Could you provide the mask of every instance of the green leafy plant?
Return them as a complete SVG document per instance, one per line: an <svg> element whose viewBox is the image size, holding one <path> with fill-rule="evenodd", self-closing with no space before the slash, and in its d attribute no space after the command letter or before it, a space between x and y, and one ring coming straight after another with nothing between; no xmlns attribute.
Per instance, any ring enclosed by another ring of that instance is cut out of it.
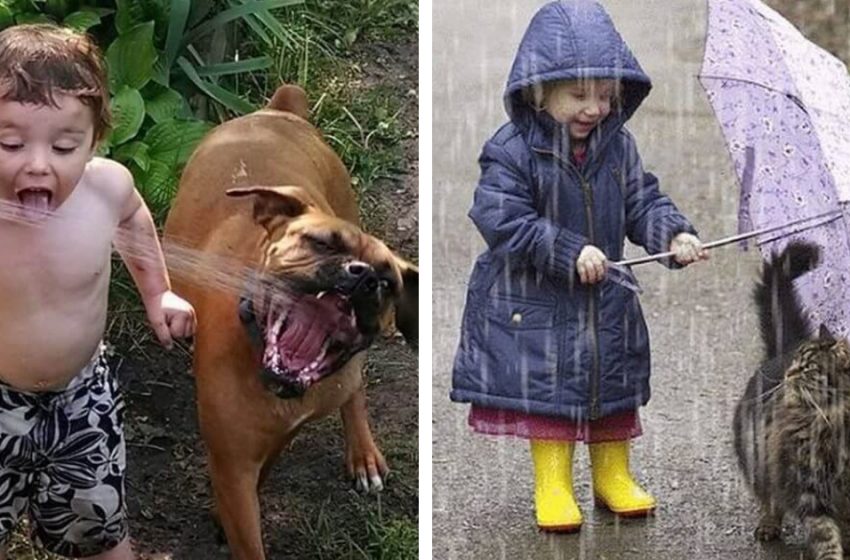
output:
<svg viewBox="0 0 850 560"><path fill-rule="evenodd" d="M270 10L298 4L304 0L233 0L223 5L207 0L119 0L92 3L78 0L0 0L0 27L23 23L52 22L90 33L104 49L109 71L109 84L114 125L112 131L99 148L100 155L111 157L129 167L140 190L156 216L163 217L176 190L180 172L197 143L213 125L203 113L212 111L219 121L257 109L257 105L220 84L221 78L267 69L273 62L266 55L240 60L211 62L217 53L224 53L218 33L237 20L252 29L261 42L272 45L289 39L287 32L278 20L271 16Z"/></svg>

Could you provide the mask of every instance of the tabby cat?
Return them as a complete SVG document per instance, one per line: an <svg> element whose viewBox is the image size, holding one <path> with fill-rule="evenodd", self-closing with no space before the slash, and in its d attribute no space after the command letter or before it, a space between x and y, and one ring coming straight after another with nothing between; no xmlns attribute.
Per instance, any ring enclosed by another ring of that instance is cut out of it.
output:
<svg viewBox="0 0 850 560"><path fill-rule="evenodd" d="M761 541L779 537L783 514L794 514L802 521L813 558L820 560L841 560L843 556L842 533L845 547L850 541L850 346L846 340L835 340L823 326L817 338L809 336L805 320L792 286L792 280L817 266L820 251L812 244L794 243L764 264L761 281L754 291L766 353L766 358L749 381L745 393L736 406L734 422L735 446L739 464L747 483L760 503L763 513L755 534Z"/></svg>

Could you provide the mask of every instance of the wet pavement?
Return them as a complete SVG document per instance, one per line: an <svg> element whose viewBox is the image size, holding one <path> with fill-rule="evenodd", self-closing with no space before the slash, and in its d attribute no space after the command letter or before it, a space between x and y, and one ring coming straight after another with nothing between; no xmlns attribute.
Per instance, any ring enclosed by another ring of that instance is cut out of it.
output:
<svg viewBox="0 0 850 560"><path fill-rule="evenodd" d="M576 493L586 520L580 535L554 536L538 534L534 524L531 465L527 441L472 435L466 425L467 406L448 401L451 368L469 271L484 243L466 216L478 174L476 159L482 144L505 119L500 96L518 41L539 1L433 0L433 178L434 343L433 552L434 559L690 559L802 559L799 534L792 525L783 542L763 546L752 538L758 512L738 473L733 454L731 424L734 405L759 357L760 345L750 295L758 267L758 253L727 246L713 252L711 261L675 273L653 263L634 269L645 291L641 299L650 330L653 353L652 400L641 412L645 434L634 442L632 461L638 477L660 502L657 514L651 519L619 523L612 514L593 509L586 449L579 446L575 459ZM623 36L654 83L653 92L628 125L637 138L645 167L659 177L663 189L693 221L705 241L736 233L737 185L720 132L697 79L705 33L705 6L702 0L611 0L604 2ZM632 246L629 255L643 254Z"/></svg>

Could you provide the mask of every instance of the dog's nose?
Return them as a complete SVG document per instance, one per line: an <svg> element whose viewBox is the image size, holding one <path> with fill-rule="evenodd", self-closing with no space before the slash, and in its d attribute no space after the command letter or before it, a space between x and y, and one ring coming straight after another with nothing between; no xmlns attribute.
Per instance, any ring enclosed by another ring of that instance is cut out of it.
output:
<svg viewBox="0 0 850 560"><path fill-rule="evenodd" d="M370 265L361 261L351 261L346 264L345 267L346 272L352 276L359 277L369 272L372 268Z"/></svg>
<svg viewBox="0 0 850 560"><path fill-rule="evenodd" d="M374 292L377 288L379 284L377 274L372 266L361 261L352 261L343 266L349 278L350 285L352 286L352 291L362 291L368 293Z"/></svg>

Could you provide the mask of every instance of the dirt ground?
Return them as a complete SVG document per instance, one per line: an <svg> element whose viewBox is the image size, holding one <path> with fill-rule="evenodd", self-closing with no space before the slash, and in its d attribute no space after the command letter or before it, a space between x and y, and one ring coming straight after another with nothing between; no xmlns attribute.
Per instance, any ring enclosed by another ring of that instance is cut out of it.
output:
<svg viewBox="0 0 850 560"><path fill-rule="evenodd" d="M380 498L358 496L345 475L341 425L338 415L307 426L278 463L262 493L263 524L266 547L271 558L316 558L363 557L356 547L366 548L376 519L381 523L404 519L413 527L417 526L418 452L418 392L417 355L399 339L380 342L370 354L367 372L370 416L376 439L392 469L390 481ZM190 356L183 347L169 354L151 342L140 346L129 339L114 340L114 365L127 399L128 472L127 489L132 535L142 558L203 559L227 558L227 552L210 518L211 493L205 468L205 452L198 434ZM371 187L375 216L363 216L367 228L404 256L415 261L418 248L417 134L404 141L405 173L401 176ZM417 45L414 38L406 44L373 45L355 55L364 75L364 82L392 84L407 101L401 117L408 128L416 131L418 115L417 82Z"/></svg>

